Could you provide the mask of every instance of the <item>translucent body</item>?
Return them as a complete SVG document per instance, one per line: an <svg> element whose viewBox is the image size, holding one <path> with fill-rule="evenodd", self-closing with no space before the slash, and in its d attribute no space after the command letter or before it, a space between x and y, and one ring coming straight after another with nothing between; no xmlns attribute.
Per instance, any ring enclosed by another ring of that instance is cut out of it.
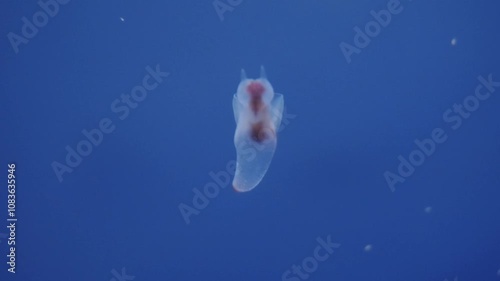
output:
<svg viewBox="0 0 500 281"><path fill-rule="evenodd" d="M233 181L233 186L235 190L241 192L250 191L258 185L265 175L269 167L276 149L277 141L277 130L280 126L284 103L283 96L274 92L271 85L265 76L264 69L261 67L261 77L255 80L246 78L245 72L242 70L242 78L237 91L233 98L233 108L235 120L237 125L234 137L234 142L237 154L237 162L235 175Z"/></svg>

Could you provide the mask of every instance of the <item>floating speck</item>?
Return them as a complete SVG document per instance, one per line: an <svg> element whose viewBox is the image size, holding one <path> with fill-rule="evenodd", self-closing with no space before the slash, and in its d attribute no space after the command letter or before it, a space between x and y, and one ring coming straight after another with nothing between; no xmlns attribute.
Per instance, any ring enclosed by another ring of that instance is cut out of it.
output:
<svg viewBox="0 0 500 281"><path fill-rule="evenodd" d="M424 211L427 213L431 213L432 211L432 207L430 206L426 206L428 207L425 207Z"/></svg>
<svg viewBox="0 0 500 281"><path fill-rule="evenodd" d="M370 252L372 250L373 246L370 244L369 244L365 246L364 249L365 252Z"/></svg>
<svg viewBox="0 0 500 281"><path fill-rule="evenodd" d="M454 37L451 41L451 45L454 46L456 45L457 41L456 37L455 39Z"/></svg>
<svg viewBox="0 0 500 281"><path fill-rule="evenodd" d="M123 22L126 20L122 17L120 17L120 20Z"/></svg>
<svg viewBox="0 0 500 281"><path fill-rule="evenodd" d="M497 275L500 276L500 268L497 272Z"/></svg>

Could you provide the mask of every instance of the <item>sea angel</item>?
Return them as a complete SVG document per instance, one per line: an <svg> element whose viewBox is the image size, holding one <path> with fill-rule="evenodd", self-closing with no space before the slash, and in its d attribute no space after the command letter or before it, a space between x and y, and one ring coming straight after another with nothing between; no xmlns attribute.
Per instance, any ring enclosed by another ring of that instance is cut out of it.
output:
<svg viewBox="0 0 500 281"><path fill-rule="evenodd" d="M237 125L234 137L234 142L237 154L237 161L235 175L232 183L235 190L239 192L243 192L250 191L258 185L266 173L268 169L276 149L277 141L277 131L281 123L284 104L284 100L282 95L274 92L273 88L266 77L264 68L261 67L260 79L248 79L244 70L241 73L241 79L237 91L233 98L233 108L235 120Z"/></svg>

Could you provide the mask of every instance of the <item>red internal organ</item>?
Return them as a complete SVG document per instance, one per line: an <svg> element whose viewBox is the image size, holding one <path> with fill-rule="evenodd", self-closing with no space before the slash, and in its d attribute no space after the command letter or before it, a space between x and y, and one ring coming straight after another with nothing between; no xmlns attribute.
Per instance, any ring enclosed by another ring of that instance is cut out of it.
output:
<svg viewBox="0 0 500 281"><path fill-rule="evenodd" d="M254 98L260 98L263 94L265 89L261 83L254 81L247 86L247 90L251 97Z"/></svg>

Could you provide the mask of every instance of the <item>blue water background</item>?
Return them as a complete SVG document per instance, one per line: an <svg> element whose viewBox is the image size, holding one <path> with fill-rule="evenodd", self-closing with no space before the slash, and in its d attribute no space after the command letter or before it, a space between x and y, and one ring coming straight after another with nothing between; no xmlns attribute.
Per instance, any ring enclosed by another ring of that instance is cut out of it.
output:
<svg viewBox="0 0 500 281"><path fill-rule="evenodd" d="M353 45L355 25L362 28L373 19L369 11L386 9L388 0L332 1L245 1L220 18L211 1L72 1L60 7L60 11L16 54L6 35L10 32L20 34L24 16L28 18L41 9L35 1L10 1L0 4L0 30L0 134L0 233L7 233L7 164L15 161L17 181L16 274L7 273L7 239L0 239L0 280L45 281L111 281L123 269L136 280L282 280L283 273L313 254L318 236L342 245L310 275L309 280L381 280L388 281L499 280L500 262L500 118L500 87L455 131L442 117L445 111L474 93L480 75L500 81L499 1L401 1L402 11L348 63L339 46L342 41ZM293 117L279 135L278 148L270 168L262 183L251 192L239 194L227 186L186 224L178 205L193 205L194 188L200 190L212 180L208 173L224 171L228 162L235 159L233 136L235 129L231 101L239 81L240 69L245 68L250 77L257 77L260 65L264 65L275 91L284 94L287 112ZM417 148L413 140L429 138L435 128L443 128L448 138L413 174L391 192L383 173L387 171L397 173L398 155L406 157ZM102 118L110 118L117 129L104 136L102 143L60 182L50 163L65 162L67 144L74 148L84 137L80 131L97 128ZM171 74L121 121L110 107L114 100L141 83L148 65ZM370 243L371 251L363 250Z"/></svg>

